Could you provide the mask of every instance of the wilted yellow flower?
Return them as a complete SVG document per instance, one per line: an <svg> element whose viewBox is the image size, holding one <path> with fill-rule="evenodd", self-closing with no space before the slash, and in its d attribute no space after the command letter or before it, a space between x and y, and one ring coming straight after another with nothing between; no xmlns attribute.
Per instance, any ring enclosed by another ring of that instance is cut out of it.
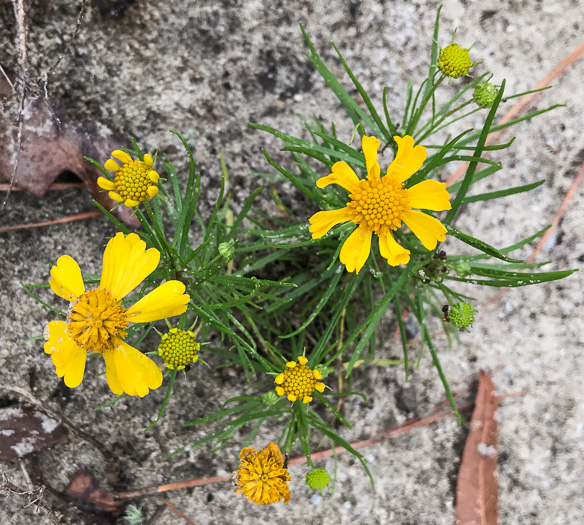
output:
<svg viewBox="0 0 584 525"><path fill-rule="evenodd" d="M70 302L67 321L51 321L45 329L45 352L51 355L58 377L64 377L65 384L72 389L82 383L87 355L91 352L102 354L106 364L106 378L112 393L144 396L152 389L158 388L162 382L162 372L152 360L125 342L126 332L130 322L146 323L181 314L186 311L190 297L185 293L185 285L179 281L167 281L128 308L122 306L121 301L157 268L161 253L155 248L146 249L146 243L133 233L126 236L121 232L108 242L103 258L103 267L99 287L86 291L79 266L75 260L68 255L61 256L51 270L50 288L60 297Z"/></svg>
<svg viewBox="0 0 584 525"><path fill-rule="evenodd" d="M312 401L311 394L316 390L322 393L325 387L324 383L317 382L318 379L322 379L321 373L317 370L310 369L306 364L309 361L303 356L298 356L298 363L294 361L286 362L287 369L275 378L275 382L278 386L275 387L276 393L281 396L286 395L289 401L293 402L300 398L306 404Z"/></svg>
<svg viewBox="0 0 584 525"><path fill-rule="evenodd" d="M362 145L368 174L367 179L360 180L350 166L343 161L334 164L330 175L321 178L315 183L320 189L332 183L339 185L349 192L349 201L344 209L317 212L308 220L311 224L309 229L314 239L322 238L333 226L350 220L358 226L346 240L340 252L340 260L349 272L359 272L369 257L373 232L378 235L380 255L392 266L408 263L411 251L405 249L396 242L391 232L400 228L403 221L428 250L433 250L439 241L445 241L446 228L436 218L411 208L417 208L436 211L449 210L451 206L445 184L434 180L425 180L409 188L402 188L403 183L422 167L427 155L425 147L419 145L415 146L412 136L394 137L398 145L398 153L384 176L380 178L380 167L377 161L377 151L381 142L375 137L363 136Z"/></svg>
<svg viewBox="0 0 584 525"><path fill-rule="evenodd" d="M128 207L134 207L139 205L143 201L154 197L158 192L157 184L159 180L159 175L156 171L152 170L153 160L149 154L144 155L144 162L137 159L133 160L130 155L120 150L116 150L112 152L112 156L123 163L120 167L114 159L108 159L103 166L108 170L115 172L115 179L112 181L104 177L99 177L97 181L98 185L103 189L109 192L109 197L118 202L122 202Z"/></svg>
<svg viewBox="0 0 584 525"><path fill-rule="evenodd" d="M240 453L240 466L235 474L238 488L234 493L243 493L251 501L260 505L266 505L275 503L283 499L286 505L289 501L291 494L287 483L290 479L285 463L286 459L275 442L271 442L264 450L258 451L252 447L243 448Z"/></svg>

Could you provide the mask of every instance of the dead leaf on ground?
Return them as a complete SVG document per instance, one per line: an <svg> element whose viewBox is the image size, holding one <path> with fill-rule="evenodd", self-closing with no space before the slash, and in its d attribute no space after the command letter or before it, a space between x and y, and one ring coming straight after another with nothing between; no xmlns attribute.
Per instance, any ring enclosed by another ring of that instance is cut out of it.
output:
<svg viewBox="0 0 584 525"><path fill-rule="evenodd" d="M107 128L96 122L88 122L78 123L69 121L61 104L51 98L47 99L27 97L24 109L20 156L15 181L16 186L29 192L38 197L42 197L58 176L65 171L70 171L76 174L89 188L98 202L107 209L112 209L117 203L98 187L97 178L101 175L100 171L83 158L86 156L102 162L109 158L112 151L119 148L124 142ZM7 181L11 179L17 157L17 146L16 103L8 100L11 95L10 87L4 78L0 76L0 103L4 104L4 111L0 113L0 172ZM135 226L139 224L131 209L120 205L113 214L127 224Z"/></svg>
<svg viewBox="0 0 584 525"><path fill-rule="evenodd" d="M71 481L65 492L68 496L79 499L83 501L91 503L95 506L97 510L116 513L123 511L124 506L116 500L114 494L100 487L92 474L86 471L80 470Z"/></svg>
<svg viewBox="0 0 584 525"><path fill-rule="evenodd" d="M455 525L498 525L498 499L497 450L498 426L495 416L498 405L494 385L490 376L485 372L481 370L476 401L470 425L470 432L465 445L457 483L457 501L455 513Z"/></svg>
<svg viewBox="0 0 584 525"><path fill-rule="evenodd" d="M6 407L0 409L0 460L9 461L16 461L26 455L52 446L67 438L68 433L65 427L55 420L27 405L19 404Z"/></svg>

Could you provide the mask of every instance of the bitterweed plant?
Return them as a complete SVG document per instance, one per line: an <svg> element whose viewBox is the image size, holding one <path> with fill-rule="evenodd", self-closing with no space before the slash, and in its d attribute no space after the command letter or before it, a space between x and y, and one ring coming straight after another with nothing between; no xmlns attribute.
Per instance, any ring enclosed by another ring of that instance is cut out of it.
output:
<svg viewBox="0 0 584 525"><path fill-rule="evenodd" d="M66 320L50 322L45 332L45 349L66 385L73 388L82 382L87 356L99 353L104 357L106 381L116 397L102 406L109 406L124 396L143 396L163 385L167 390L149 430L162 416L178 381L195 363L204 363L203 353L214 353L214 362L239 367L249 385L245 393L225 400L218 411L185 424L186 428L212 422L216 426L204 437L168 454L167 458L210 442L216 451L234 438L241 443L240 463L235 476L237 491L259 505L290 499L287 459L298 441L310 469L305 478L310 490L324 490L333 480L327 471L314 465L311 450L326 443L334 452L339 445L356 456L371 477L364 457L333 427L332 420L352 429L340 410L342 397L365 394L351 390L353 370L359 366L403 366L406 382L427 348L456 418L462 423L428 325L429 316L440 320L450 344L460 330L469 330L478 314L473 299L457 290L459 283L496 287L519 287L565 278L574 271L532 272L546 263L526 263L510 254L544 234L544 229L511 246L494 247L453 226L463 208L535 189L542 181L469 196L470 187L502 169L501 163L484 156L513 144L487 145L488 135L558 107L554 106L496 125L495 118L500 103L523 94L505 95L505 79L495 86L489 72L460 84L474 66L469 49L453 41L440 50L439 10L437 14L427 76L416 91L408 84L404 113L399 123L387 106L387 87L383 91L383 118L337 48L334 49L365 106L360 105L325 65L302 27L309 59L340 102L353 125L338 136L334 123L303 120L311 139L304 140L260 124L250 124L281 139L296 168L285 168L263 152L275 172L255 174L273 181L290 181L304 199L309 217L285 206L273 184L271 194L280 213L270 216L253 205L262 188L258 187L234 214L228 187L228 173L222 156L221 190L210 216L205 222L196 209L202 181L187 143L179 135L189 158L189 172L184 189L168 156L144 154L133 140L133 149L115 150L105 164L89 159L103 172L97 184L122 206L132 207L143 229L138 236L95 202L120 231L105 248L102 276L84 275L71 255L61 256L51 270L50 289L70 304L68 313L49 307ZM391 359L376 358L376 350L385 343L380 323L384 317L399 329L402 355ZM403 312L411 312L420 328L420 344L417 355L410 355ZM441 169L453 162L469 163L463 178L448 186L440 180ZM452 137L448 128L480 111L485 116L480 130L470 128ZM156 321L164 320L158 348L142 353L139 349ZM278 429L270 443L256 451L252 444L265 422ZM475 255L451 253L449 235L477 250ZM394 153L392 162L378 160L385 149ZM206 345L215 333L223 345ZM440 132L447 137L441 144L431 140ZM25 290L45 305L28 284ZM361 146L352 145L358 132Z"/></svg>

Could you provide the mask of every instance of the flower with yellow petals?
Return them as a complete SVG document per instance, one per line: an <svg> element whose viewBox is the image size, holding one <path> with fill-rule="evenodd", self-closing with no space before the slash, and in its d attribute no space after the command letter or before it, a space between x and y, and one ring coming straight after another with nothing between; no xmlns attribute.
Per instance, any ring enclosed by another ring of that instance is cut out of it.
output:
<svg viewBox="0 0 584 525"><path fill-rule="evenodd" d="M283 499L286 505L289 501L291 494L287 483L290 479L285 463L285 457L276 443L272 442L263 450L258 451L252 447L243 448L240 453L240 466L235 474L238 487L235 493L243 493L251 501L259 505L266 505L275 503Z"/></svg>
<svg viewBox="0 0 584 525"><path fill-rule="evenodd" d="M70 302L67 321L51 321L45 329L45 352L51 355L58 377L64 377L65 384L73 389L82 382L88 352L101 353L106 363L106 378L112 393L144 396L152 389L158 388L162 382L162 372L152 360L125 342L129 322L146 323L181 314L186 311L190 297L185 293L185 285L179 281L167 281L128 308L122 305L121 301L157 268L161 253L155 248L146 249L146 243L133 233L126 236L120 232L108 242L103 257L103 266L99 288L85 290L80 268L76 261L68 255L61 256L51 270L50 287L56 295Z"/></svg>
<svg viewBox="0 0 584 525"><path fill-rule="evenodd" d="M151 198L157 195L158 191L157 184L159 180L159 174L152 169L153 161L152 157L148 154L144 155L143 162L137 159L133 160L129 154L120 150L116 150L112 152L112 157L119 160L122 164L120 167L114 159L108 159L103 166L108 170L115 172L115 179L112 181L104 177L99 177L97 181L99 187L109 192L110 198L115 201L124 203L128 207L136 207L143 201Z"/></svg>
<svg viewBox="0 0 584 525"><path fill-rule="evenodd" d="M377 151L381 142L375 137L363 136L362 145L367 167L367 179L360 179L346 162L340 161L332 165L332 173L317 180L316 185L321 189L330 184L338 184L350 193L346 208L318 212L309 219L313 239L322 238L333 226L350 220L358 226L344 243L340 252L340 260L349 272L359 272L369 257L373 233L378 236L380 253L391 266L407 264L410 258L410 251L405 249L396 242L392 235L404 222L421 242L426 249L433 250L439 241L444 241L446 229L439 220L414 208L436 211L450 210L451 206L445 184L434 180L425 180L409 188L402 188L403 183L422 167L427 155L426 148L420 145L415 146L412 136L394 137L398 145L398 152L384 176L380 177L380 167L377 161Z"/></svg>
<svg viewBox="0 0 584 525"><path fill-rule="evenodd" d="M286 363L286 370L275 378L276 387L275 388L277 394L281 396L286 395L289 401L294 402L298 399L302 399L304 404L306 404L312 401L311 394L316 390L322 393L325 387L324 383L316 381L323 378L321 374L317 369L312 370L306 364L309 360L303 356L298 356L298 362L292 361Z"/></svg>

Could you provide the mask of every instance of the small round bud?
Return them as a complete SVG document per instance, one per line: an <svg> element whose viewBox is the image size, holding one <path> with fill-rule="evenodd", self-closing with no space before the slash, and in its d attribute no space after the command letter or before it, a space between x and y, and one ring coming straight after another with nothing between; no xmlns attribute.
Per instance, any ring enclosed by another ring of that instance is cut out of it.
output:
<svg viewBox="0 0 584 525"><path fill-rule="evenodd" d="M321 490L327 487L330 481L330 476L327 471L323 468L314 468L309 472L308 472L305 479L308 486L312 489Z"/></svg>
<svg viewBox="0 0 584 525"><path fill-rule="evenodd" d="M454 268L458 276L462 278L465 278L473 273L470 265L466 263L458 263Z"/></svg>
<svg viewBox="0 0 584 525"><path fill-rule="evenodd" d="M453 78L458 78L467 74L470 68L473 64L469 55L468 49L461 48L458 44L452 42L452 44L441 50L438 60L438 68L445 74Z"/></svg>
<svg viewBox="0 0 584 525"><path fill-rule="evenodd" d="M280 397L275 391L268 391L262 396L262 400L266 405L270 406L274 406L279 401Z"/></svg>
<svg viewBox="0 0 584 525"><path fill-rule="evenodd" d="M225 243L220 243L218 247L218 250L221 256L228 260L232 259L234 255L234 248L232 244L231 243L223 242Z"/></svg>
<svg viewBox="0 0 584 525"><path fill-rule="evenodd" d="M450 320L453 325L460 329L465 329L473 324L476 314L478 313L471 304L461 301L452 306L451 310L449 314Z"/></svg>
<svg viewBox="0 0 584 525"><path fill-rule="evenodd" d="M482 108L490 108L492 105L499 91L499 86L496 86L488 82L484 81L478 84L475 89L473 93L473 98L476 104Z"/></svg>
<svg viewBox="0 0 584 525"><path fill-rule="evenodd" d="M200 349L200 344L195 341L195 336L193 332L180 330L177 328L172 328L169 332L163 335L158 349L158 353L163 359L168 368L173 369L184 369L188 364L197 362L199 358L197 355Z"/></svg>

